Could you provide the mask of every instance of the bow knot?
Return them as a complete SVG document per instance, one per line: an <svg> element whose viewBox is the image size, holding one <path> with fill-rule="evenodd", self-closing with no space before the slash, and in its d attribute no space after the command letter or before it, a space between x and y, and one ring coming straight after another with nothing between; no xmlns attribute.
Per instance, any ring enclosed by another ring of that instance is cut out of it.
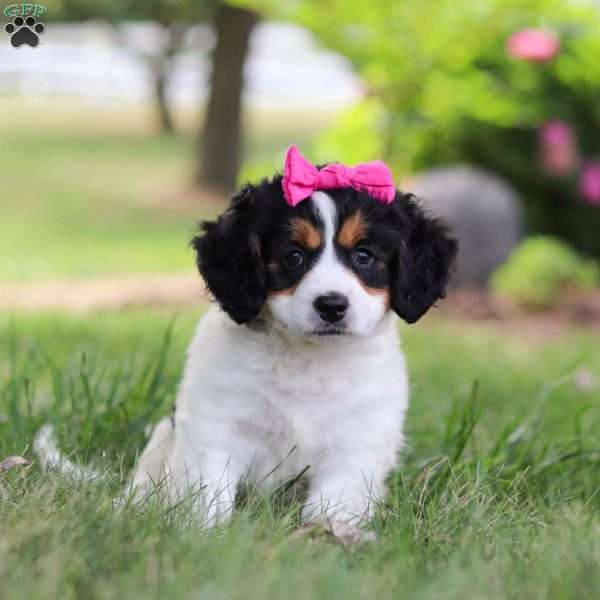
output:
<svg viewBox="0 0 600 600"><path fill-rule="evenodd" d="M309 197L314 191L350 187L356 190L366 192L379 201L385 204L391 203L395 198L396 192L392 174L388 166L380 160L361 164L355 167L350 167L340 164L330 164L320 170L306 159L300 152L296 145L289 148L286 158L283 181L283 189L286 202L293 207Z"/></svg>

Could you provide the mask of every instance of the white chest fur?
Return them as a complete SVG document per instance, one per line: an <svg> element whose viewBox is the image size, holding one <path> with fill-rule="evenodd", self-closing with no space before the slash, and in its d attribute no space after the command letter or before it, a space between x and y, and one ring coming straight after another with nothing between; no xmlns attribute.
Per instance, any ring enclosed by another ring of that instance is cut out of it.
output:
<svg viewBox="0 0 600 600"><path fill-rule="evenodd" d="M218 453L236 473L260 483L274 483L293 476L308 466L311 479L332 462L355 461L362 476L372 478L393 468L402 443L402 424L407 404L407 376L393 318L386 319L375 334L367 338L301 341L255 331L235 325L220 311L213 308L201 322L190 348L176 411L176 460L185 460L187 472L210 451Z"/></svg>

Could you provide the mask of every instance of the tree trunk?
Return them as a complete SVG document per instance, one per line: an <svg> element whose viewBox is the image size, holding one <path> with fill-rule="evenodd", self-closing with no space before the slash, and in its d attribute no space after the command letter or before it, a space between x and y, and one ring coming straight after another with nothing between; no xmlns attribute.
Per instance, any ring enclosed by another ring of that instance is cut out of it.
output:
<svg viewBox="0 0 600 600"><path fill-rule="evenodd" d="M161 133L172 134L175 130L174 123L166 92L172 69L173 59L181 47L182 42L189 25L185 23L180 23L176 22L165 26L165 31L166 41L158 56L152 60L151 69L153 78L154 94L159 125Z"/></svg>
<svg viewBox="0 0 600 600"><path fill-rule="evenodd" d="M156 106L160 131L165 134L172 134L174 131L174 125L166 95L166 86L168 79L166 72L166 70L162 70L154 74L154 90Z"/></svg>
<svg viewBox="0 0 600 600"><path fill-rule="evenodd" d="M199 142L199 157L197 175L197 181L227 193L235 188L241 160L242 141L241 112L241 103L243 87L243 73L250 34L258 19L257 13L220 3L215 20L217 41L213 56L213 64L210 93L203 130Z"/></svg>

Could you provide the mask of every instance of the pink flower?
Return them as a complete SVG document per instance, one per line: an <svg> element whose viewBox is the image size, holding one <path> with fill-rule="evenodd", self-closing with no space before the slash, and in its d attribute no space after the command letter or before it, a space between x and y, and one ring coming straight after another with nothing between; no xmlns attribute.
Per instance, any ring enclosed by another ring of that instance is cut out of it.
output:
<svg viewBox="0 0 600 600"><path fill-rule="evenodd" d="M591 204L600 205L600 161L596 160L587 163L584 167L581 174L579 187L581 195Z"/></svg>
<svg viewBox="0 0 600 600"><path fill-rule="evenodd" d="M574 132L572 128L568 123L559 120L547 121L540 129L538 137L541 154L541 160L544 170L550 174L556 176L565 176L573 172L577 166L578 162L578 154L576 141Z"/></svg>
<svg viewBox="0 0 600 600"><path fill-rule="evenodd" d="M550 145L561 145L573 143L574 139L574 135L572 127L567 122L560 120L551 120L544 123L540 130L540 137L543 143Z"/></svg>
<svg viewBox="0 0 600 600"><path fill-rule="evenodd" d="M560 50L560 41L553 33L537 29L524 29L513 34L507 39L506 47L508 54L514 58L535 62L546 62L552 60Z"/></svg>

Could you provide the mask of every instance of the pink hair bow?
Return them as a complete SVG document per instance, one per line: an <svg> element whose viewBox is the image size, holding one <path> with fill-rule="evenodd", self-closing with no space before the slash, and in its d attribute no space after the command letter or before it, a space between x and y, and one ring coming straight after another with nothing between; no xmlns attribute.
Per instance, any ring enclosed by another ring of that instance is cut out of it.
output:
<svg viewBox="0 0 600 600"><path fill-rule="evenodd" d="M283 189L286 202L293 207L309 197L314 191L348 187L365 192L384 204L389 204L395 199L396 191L392 174L388 166L383 161L374 161L351 167L340 164L331 164L319 170L302 155L297 146L292 145L287 152L283 180Z"/></svg>

